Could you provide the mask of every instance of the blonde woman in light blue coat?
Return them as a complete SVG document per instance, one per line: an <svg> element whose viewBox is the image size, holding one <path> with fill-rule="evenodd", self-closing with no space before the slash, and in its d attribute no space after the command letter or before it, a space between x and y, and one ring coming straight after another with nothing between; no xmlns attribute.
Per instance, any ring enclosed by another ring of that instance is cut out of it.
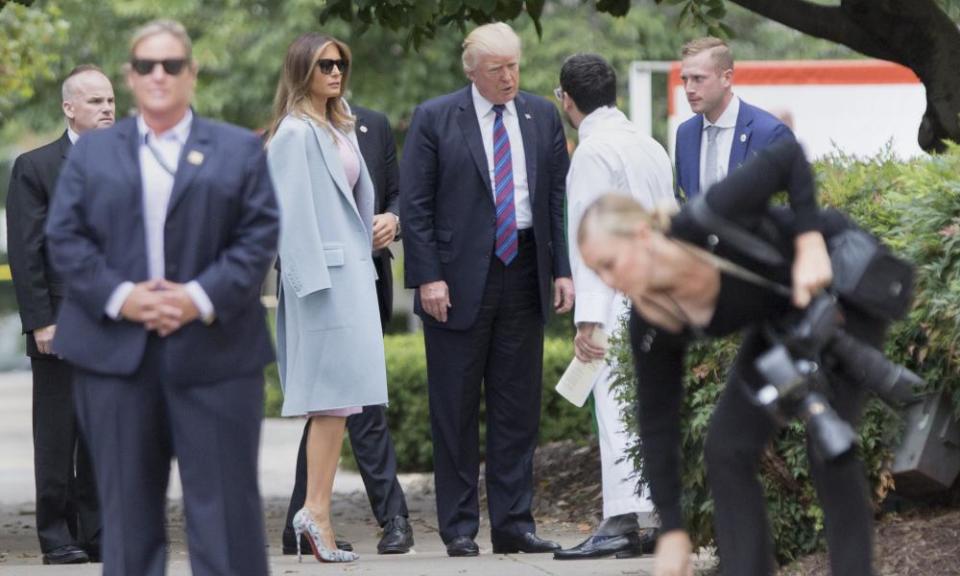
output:
<svg viewBox="0 0 960 576"><path fill-rule="evenodd" d="M344 43L328 36L308 32L298 38L289 46L276 96L275 115L268 142L268 162L281 209L280 259L281 283L277 323L278 362L284 394L282 415L311 417L307 446L307 491L305 505L293 520L299 553L300 535L306 535L317 559L326 562L348 562L357 559L356 554L337 550L330 515L330 499L347 416L362 411L363 406L387 403L385 358L375 285L376 273L371 257L374 188L358 148L349 111L342 98L349 76L350 50Z"/></svg>

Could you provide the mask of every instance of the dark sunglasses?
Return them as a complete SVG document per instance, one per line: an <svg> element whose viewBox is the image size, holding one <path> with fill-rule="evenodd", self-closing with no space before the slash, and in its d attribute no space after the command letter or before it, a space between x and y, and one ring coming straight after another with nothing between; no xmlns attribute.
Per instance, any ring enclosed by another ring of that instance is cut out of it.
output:
<svg viewBox="0 0 960 576"><path fill-rule="evenodd" d="M184 68L188 61L186 58L180 58L178 59L166 59L162 60L146 59L132 59L131 64L134 71L141 76L151 74L157 64L161 64L165 73L172 76L178 75Z"/></svg>
<svg viewBox="0 0 960 576"><path fill-rule="evenodd" d="M340 70L341 74L346 73L349 64L346 60L340 59L335 60L333 59L321 59L315 62L321 73L327 75L331 74L335 65Z"/></svg>

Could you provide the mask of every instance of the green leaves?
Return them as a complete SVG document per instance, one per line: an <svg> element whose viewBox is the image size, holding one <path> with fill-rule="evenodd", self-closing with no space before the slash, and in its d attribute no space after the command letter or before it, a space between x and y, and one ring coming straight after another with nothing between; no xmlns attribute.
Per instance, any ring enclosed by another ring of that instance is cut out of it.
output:
<svg viewBox="0 0 960 576"><path fill-rule="evenodd" d="M60 60L60 52L66 45L69 25L61 16L60 12L54 4L42 9L26 6L30 2L9 4L0 9L0 126L6 121L9 114L21 103L34 97L36 84L56 79L54 71Z"/></svg>

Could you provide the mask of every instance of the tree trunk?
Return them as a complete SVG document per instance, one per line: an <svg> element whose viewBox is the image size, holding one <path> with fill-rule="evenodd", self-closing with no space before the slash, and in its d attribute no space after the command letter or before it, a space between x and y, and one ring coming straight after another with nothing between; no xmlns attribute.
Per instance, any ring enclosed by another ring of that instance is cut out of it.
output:
<svg viewBox="0 0 960 576"><path fill-rule="evenodd" d="M913 70L926 88L927 107L918 131L918 144L926 151L938 151L944 148L944 139L960 142L960 30L933 0L842 0L840 6L815 5L805 0L730 0L759 14L810 35L840 43L868 56L894 61Z"/></svg>

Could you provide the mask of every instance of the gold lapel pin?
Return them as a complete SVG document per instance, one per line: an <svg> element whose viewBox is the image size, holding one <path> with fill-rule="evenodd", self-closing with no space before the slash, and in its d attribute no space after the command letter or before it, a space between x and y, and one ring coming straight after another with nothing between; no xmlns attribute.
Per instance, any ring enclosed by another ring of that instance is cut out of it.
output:
<svg viewBox="0 0 960 576"><path fill-rule="evenodd" d="M189 163L193 165L198 166L202 164L204 160L204 156L202 152L195 150L191 150L188 154L186 158Z"/></svg>
<svg viewBox="0 0 960 576"><path fill-rule="evenodd" d="M359 128L360 132L365 133L369 130L368 129L365 125L361 125Z"/></svg>
<svg viewBox="0 0 960 576"><path fill-rule="evenodd" d="M746 134L743 134L743 132L740 136L740 141L742 142L746 142L747 138Z"/></svg>

